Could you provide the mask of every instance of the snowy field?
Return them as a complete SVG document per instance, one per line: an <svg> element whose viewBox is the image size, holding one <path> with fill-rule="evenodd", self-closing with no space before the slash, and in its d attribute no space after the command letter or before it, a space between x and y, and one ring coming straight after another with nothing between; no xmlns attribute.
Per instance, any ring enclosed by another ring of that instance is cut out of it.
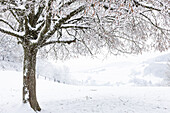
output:
<svg viewBox="0 0 170 113"><path fill-rule="evenodd" d="M169 73L168 69L169 69L168 65L170 53L169 52L161 54L155 55L151 54L129 57L111 57L106 60L96 59L87 58L83 57L79 59L70 60L63 62L42 61L40 60L38 61L37 72L40 76L37 80L37 95L39 103L42 109L41 113L170 113L170 87L165 87L168 86L166 82L166 77ZM22 105L22 64L13 62L0 61L0 113L35 113L28 105ZM65 82L66 84L54 82L53 78L58 78L61 82ZM45 81L44 76L47 76L46 80Z"/></svg>
<svg viewBox="0 0 170 113"><path fill-rule="evenodd" d="M77 86L62 84L55 82L49 81L42 79L38 79L37 84L37 92L38 100L42 109L41 113L169 113L170 109L170 87L122 87L100 86ZM29 105L22 105L21 100L22 96L21 95L22 89L21 91L22 85L22 73L13 71L0 71L0 113L35 113L30 109Z"/></svg>

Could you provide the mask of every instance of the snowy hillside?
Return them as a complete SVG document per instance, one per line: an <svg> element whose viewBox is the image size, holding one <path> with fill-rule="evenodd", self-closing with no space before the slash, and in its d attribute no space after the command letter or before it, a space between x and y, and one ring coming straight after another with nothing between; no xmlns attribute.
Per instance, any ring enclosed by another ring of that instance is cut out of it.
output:
<svg viewBox="0 0 170 113"><path fill-rule="evenodd" d="M139 56L127 57L122 56L118 57L110 57L107 59L101 60L100 58L94 59L87 57L83 57L78 59L74 59L63 62L58 61L56 62L52 61L38 60L37 71L38 78L37 81L37 92L38 100L42 109L41 113L169 113L170 109L170 87L159 87L167 85L165 81L169 72L169 68L167 64L168 63L170 54L168 53L157 54L159 55L147 54ZM22 105L22 63L17 62L5 61L0 61L0 113L34 113L31 108L27 105ZM131 87L133 86L141 86L139 87ZM56 80L54 83L54 78ZM58 83L59 81L63 83ZM142 87L147 86L149 87Z"/></svg>
<svg viewBox="0 0 170 113"><path fill-rule="evenodd" d="M47 81L43 79L38 79L37 84L37 92L38 100L42 109L41 113L169 113L170 109L170 87L124 87L94 86L75 86L56 83L58 82ZM21 103L22 95L22 73L13 71L0 71L0 113L35 113L28 105L24 105Z"/></svg>
<svg viewBox="0 0 170 113"><path fill-rule="evenodd" d="M111 56L106 59L103 59L103 57L94 58L86 57L82 57L78 59L73 59L65 61L57 61L57 62L39 59L38 58L37 65L37 76L38 76L45 79L45 78L52 81L57 81L63 83L75 85L82 85L105 86L158 86L164 86L169 85L167 81L165 81L170 73L170 66L167 65L170 60L170 53L166 52L167 53L156 53L158 54L152 53L148 53L143 55L129 56ZM21 72L22 70L22 62L0 61L0 70L9 70Z"/></svg>
<svg viewBox="0 0 170 113"><path fill-rule="evenodd" d="M117 57L113 56L103 60L99 59L85 58L81 58L78 60L72 60L65 63L69 68L70 72L71 73L69 73L72 78L72 79L76 79L81 85L99 85L120 86L130 86L162 86L169 85L165 83L165 80L170 73L170 66L168 66L168 64L170 60L170 53L166 52L167 53L145 53L144 55L126 56L128 57L123 56L119 56Z"/></svg>

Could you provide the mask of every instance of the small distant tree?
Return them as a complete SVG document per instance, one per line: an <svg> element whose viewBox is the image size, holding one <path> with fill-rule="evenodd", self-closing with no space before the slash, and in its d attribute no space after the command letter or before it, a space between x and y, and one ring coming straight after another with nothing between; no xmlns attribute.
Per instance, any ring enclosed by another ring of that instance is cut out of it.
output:
<svg viewBox="0 0 170 113"><path fill-rule="evenodd" d="M168 49L170 45L169 34L170 21L169 4L170 4L168 0L96 0L0 0L0 22L3 24L0 27L0 32L4 33L16 38L18 40L18 44L22 45L24 51L23 72L23 103L29 102L32 109L36 111L40 111L41 109L38 103L36 95L36 76L35 78L36 70L36 57L38 52L41 48L53 50L53 52L56 56L60 56L65 58L67 56L75 56L78 54L85 55L89 53L94 54L101 52L101 48L107 48L109 52L114 54L125 53L133 54L134 53L141 53L141 51L153 47L161 51Z"/></svg>

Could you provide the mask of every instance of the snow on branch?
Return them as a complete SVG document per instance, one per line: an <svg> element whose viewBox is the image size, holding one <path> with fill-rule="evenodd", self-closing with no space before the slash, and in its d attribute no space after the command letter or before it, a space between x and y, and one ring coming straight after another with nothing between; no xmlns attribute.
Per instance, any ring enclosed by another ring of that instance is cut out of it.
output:
<svg viewBox="0 0 170 113"><path fill-rule="evenodd" d="M55 25L52 30L51 29L45 37L41 36L40 37L38 41L38 43L43 43L40 41L44 41L50 38L57 30L57 28L58 30L60 26L61 28L62 24L63 24L72 17L81 12L85 9L85 6L83 5L79 7L78 8L71 12L66 16L60 19Z"/></svg>
<svg viewBox="0 0 170 113"><path fill-rule="evenodd" d="M60 40L56 41L51 41L47 42L40 46L43 47L50 44L60 43L64 43L68 44L75 43L76 42L76 38L72 40L67 40L63 41L65 40L61 41Z"/></svg>
<svg viewBox="0 0 170 113"><path fill-rule="evenodd" d="M64 7L66 7L77 1L78 0L73 0L69 1L65 3L62 4L59 8L59 10Z"/></svg>
<svg viewBox="0 0 170 113"><path fill-rule="evenodd" d="M24 38L23 35L23 33L15 32L17 31L12 31L8 29L2 28L0 28L0 32L5 33L12 36L22 39Z"/></svg>
<svg viewBox="0 0 170 113"><path fill-rule="evenodd" d="M83 5L79 7L73 11L65 17L64 17L58 21L60 22L58 23L62 24L68 20L75 15L83 11L84 9L85 11L85 5Z"/></svg>
<svg viewBox="0 0 170 113"><path fill-rule="evenodd" d="M89 29L90 27L91 26L80 25L68 24L64 25L62 25L61 28L74 28L85 29Z"/></svg>

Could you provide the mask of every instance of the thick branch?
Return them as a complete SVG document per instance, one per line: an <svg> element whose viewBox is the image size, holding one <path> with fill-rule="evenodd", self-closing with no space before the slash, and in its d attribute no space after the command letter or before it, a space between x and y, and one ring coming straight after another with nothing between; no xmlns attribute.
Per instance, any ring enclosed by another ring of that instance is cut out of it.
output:
<svg viewBox="0 0 170 113"><path fill-rule="evenodd" d="M81 17L77 18L67 21L67 23L74 23L78 21L83 20L84 17Z"/></svg>
<svg viewBox="0 0 170 113"><path fill-rule="evenodd" d="M57 29L61 28L62 23L63 24L72 17L81 12L85 9L85 8L84 4L83 6L81 6L73 11L65 17L59 20L58 24L57 22L56 24L51 31L50 30L46 36L43 36L43 34L41 34L39 39L38 42L40 45L50 38L57 30Z"/></svg>
<svg viewBox="0 0 170 113"><path fill-rule="evenodd" d="M45 8L45 6L41 7L39 6L37 13L35 16L34 20L36 21L34 22L37 22L39 18L42 13L44 8Z"/></svg>
<svg viewBox="0 0 170 113"><path fill-rule="evenodd" d="M62 41L57 40L59 41L51 41L47 42L40 46L43 47L50 44L60 43L64 43L69 44L77 42L76 41L76 37L74 40Z"/></svg>
<svg viewBox="0 0 170 113"><path fill-rule="evenodd" d="M63 4L59 7L59 10L64 7L68 6L75 2L77 0L72 0Z"/></svg>
<svg viewBox="0 0 170 113"><path fill-rule="evenodd" d="M85 8L84 4L83 6L81 6L73 11L65 17L59 20L59 24L58 22L54 27L53 30L50 31L46 37L48 38L52 36L56 31L59 27L72 17L77 14L81 12L85 9Z"/></svg>
<svg viewBox="0 0 170 113"><path fill-rule="evenodd" d="M66 28L64 29L68 28L72 28L85 29L89 29L91 27L87 26L77 25L62 25L61 28Z"/></svg>
<svg viewBox="0 0 170 113"><path fill-rule="evenodd" d="M14 32L4 29L0 28L0 32L13 36L21 39L22 41L23 37L23 36L16 33L15 34L15 30Z"/></svg>
<svg viewBox="0 0 170 113"><path fill-rule="evenodd" d="M59 20L60 25L64 23L68 20L75 15L79 13L85 9L85 8L84 4L83 6L81 6L73 11L65 17Z"/></svg>
<svg viewBox="0 0 170 113"><path fill-rule="evenodd" d="M41 27L40 25L40 29L42 29L38 38L39 38L38 41L39 43L43 43L40 41L44 40L44 35L50 30L51 22L52 13L51 10L51 5L53 1L54 0L50 0L48 1L48 5L47 8L48 6L47 12L46 19L44 23L43 22ZM43 28L43 26L44 26L44 27Z"/></svg>

